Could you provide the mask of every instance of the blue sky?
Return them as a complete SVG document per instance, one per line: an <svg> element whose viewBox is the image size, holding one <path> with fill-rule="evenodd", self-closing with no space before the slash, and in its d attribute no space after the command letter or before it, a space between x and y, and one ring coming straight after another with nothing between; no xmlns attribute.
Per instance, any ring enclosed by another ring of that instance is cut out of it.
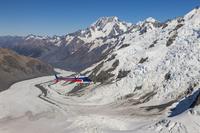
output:
<svg viewBox="0 0 200 133"><path fill-rule="evenodd" d="M0 35L20 35L24 36L28 34L45 35L64 35L64 34L88 27L92 23L100 17L105 16L116 16L120 19L129 22L135 23L146 18L150 16L155 18L161 21L165 21L169 18L173 18L177 16L182 16L191 10L195 7L200 5L200 0L0 0Z"/></svg>

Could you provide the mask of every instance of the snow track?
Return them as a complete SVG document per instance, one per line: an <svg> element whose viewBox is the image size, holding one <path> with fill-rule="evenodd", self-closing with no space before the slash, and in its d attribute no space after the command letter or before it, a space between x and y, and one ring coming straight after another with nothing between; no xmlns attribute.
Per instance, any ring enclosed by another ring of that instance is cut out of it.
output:
<svg viewBox="0 0 200 133"><path fill-rule="evenodd" d="M136 105L123 105L123 100L120 102L113 102L109 104L99 105L95 105L95 101L91 106L87 99L95 94L79 97L63 95L68 91L70 91L71 84L68 85L61 88L63 83L59 83L55 84L52 82L53 76L47 76L19 82L13 85L7 90L1 93L0 94L0 133L33 133L37 132L50 133L77 133L114 133L123 132L127 133L131 132L138 133L169 133L167 132L178 133L178 131L187 133L191 130L195 133L200 129L199 123L199 119L200 110L193 110L192 114L191 111L186 111L180 118L179 116L168 118L165 112L160 112L155 109L148 111L146 109ZM190 127L185 122L185 118L193 120ZM65 73L64 76L71 74L72 73ZM64 91L62 89L70 89Z"/></svg>

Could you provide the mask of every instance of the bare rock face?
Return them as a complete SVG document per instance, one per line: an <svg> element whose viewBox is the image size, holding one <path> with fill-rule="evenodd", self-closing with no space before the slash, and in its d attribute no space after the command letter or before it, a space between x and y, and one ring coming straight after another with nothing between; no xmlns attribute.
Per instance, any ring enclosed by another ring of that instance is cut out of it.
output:
<svg viewBox="0 0 200 133"><path fill-rule="evenodd" d="M48 75L53 73L53 68L49 65L44 63L39 60L29 57L27 57L19 55L12 51L7 49L0 48L0 91L6 90L9 86L15 82L31 78L33 78L41 76Z"/></svg>

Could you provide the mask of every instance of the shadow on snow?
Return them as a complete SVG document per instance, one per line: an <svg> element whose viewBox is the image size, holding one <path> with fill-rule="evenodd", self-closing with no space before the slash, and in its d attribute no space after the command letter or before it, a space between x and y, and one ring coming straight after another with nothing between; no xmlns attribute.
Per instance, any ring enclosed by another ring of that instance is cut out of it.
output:
<svg viewBox="0 0 200 133"><path fill-rule="evenodd" d="M197 100L200 95L200 89L199 89L190 95L181 100L176 106L177 107L175 107L171 109L171 113L170 113L169 117L173 117L178 115L184 112L190 108L194 107Z"/></svg>

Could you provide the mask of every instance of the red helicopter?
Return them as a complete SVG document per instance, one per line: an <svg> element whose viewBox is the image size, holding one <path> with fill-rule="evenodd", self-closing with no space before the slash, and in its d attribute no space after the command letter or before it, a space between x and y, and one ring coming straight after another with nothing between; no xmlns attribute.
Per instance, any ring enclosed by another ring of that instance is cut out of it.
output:
<svg viewBox="0 0 200 133"><path fill-rule="evenodd" d="M88 83L86 84L91 83L92 83L92 80L85 76L73 77L58 77L55 73L55 79L56 77L55 81L57 82L62 81L70 82L83 83Z"/></svg>

